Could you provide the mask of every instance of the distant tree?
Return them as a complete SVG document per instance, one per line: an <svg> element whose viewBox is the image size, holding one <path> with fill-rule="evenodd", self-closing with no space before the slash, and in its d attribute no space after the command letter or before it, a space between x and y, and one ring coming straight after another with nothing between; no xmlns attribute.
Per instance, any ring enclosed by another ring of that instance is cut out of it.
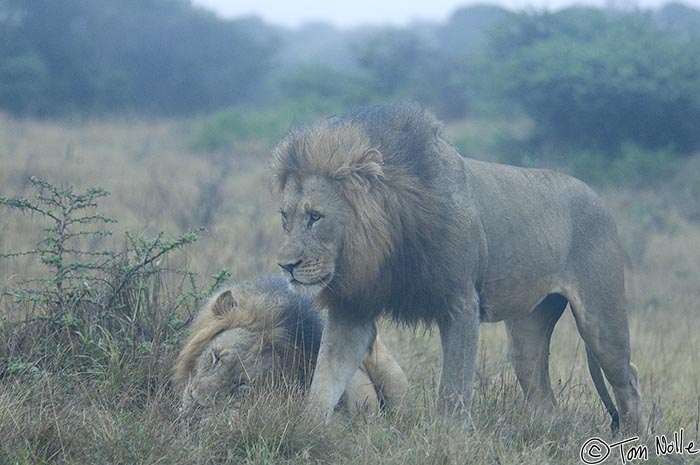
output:
<svg viewBox="0 0 700 465"><path fill-rule="evenodd" d="M654 13L653 17L662 29L670 31L696 40L700 40L700 10L692 8L681 3L674 2L670 2Z"/></svg>
<svg viewBox="0 0 700 465"><path fill-rule="evenodd" d="M461 85L464 72L463 63L448 56L444 51L415 32L408 29L385 29L367 38L357 46L358 60L361 66L373 79L376 92L386 98L411 98L422 102L432 107L444 117L463 116L466 107L465 90Z"/></svg>
<svg viewBox="0 0 700 465"><path fill-rule="evenodd" d="M12 113L20 115L29 114L39 114L46 110L50 85L49 73L46 65L41 58L33 54L18 55L6 57L0 60L0 107Z"/></svg>
<svg viewBox="0 0 700 465"><path fill-rule="evenodd" d="M124 71L129 77L131 105L143 107L151 111L183 113L207 110L248 102L253 99L271 66L274 38L260 33L246 21L222 21L208 14L170 8L163 11L153 8L135 7L129 12L130 17L118 19L108 29L110 47L107 52L111 63Z"/></svg>
<svg viewBox="0 0 700 465"><path fill-rule="evenodd" d="M358 47L359 64L369 72L374 79L378 91L386 95L396 94L401 91L416 73L423 58L428 52L427 48L418 35L404 29L391 29L376 33Z"/></svg>
<svg viewBox="0 0 700 465"><path fill-rule="evenodd" d="M485 83L495 88L495 93L521 106L536 121L539 138L555 140L577 146L590 147L614 153L627 140L652 149L670 146L685 153L700 147L700 42L685 39L660 29L650 16L642 13L608 14L600 10L586 9L569 9L557 13L521 14L514 17L490 36L489 50L492 58L484 70Z"/></svg>
<svg viewBox="0 0 700 465"><path fill-rule="evenodd" d="M247 101L255 94L269 68L274 46L274 36L246 21L224 21L209 13L194 8L186 0L124 0L117 2L106 0L0 0L0 37L4 39L0 48L0 107L15 113L34 113L97 112L129 109L142 112L183 113L210 109Z"/></svg>
<svg viewBox="0 0 700 465"><path fill-rule="evenodd" d="M503 22L511 13L500 7L488 5L475 5L461 8L455 11L446 22L438 27L436 35L440 47L453 57L467 58L472 56L483 48L488 32L495 27Z"/></svg>
<svg viewBox="0 0 700 465"><path fill-rule="evenodd" d="M364 105L368 104L374 96L371 80L362 74L315 66L303 66L279 77L276 83L285 99L296 101L305 101L309 104L317 107L325 106L317 110L328 112L339 111L349 107Z"/></svg>

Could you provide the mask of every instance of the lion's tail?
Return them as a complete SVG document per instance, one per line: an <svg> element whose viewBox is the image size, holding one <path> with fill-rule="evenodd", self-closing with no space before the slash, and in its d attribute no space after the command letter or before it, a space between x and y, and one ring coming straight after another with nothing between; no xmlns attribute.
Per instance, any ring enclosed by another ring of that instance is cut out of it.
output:
<svg viewBox="0 0 700 465"><path fill-rule="evenodd" d="M596 389L607 411L610 415L612 419L611 424L611 431L616 432L619 428L619 414L612 400L606 387L605 382L601 368L598 362L587 346L586 351L589 371Z"/></svg>

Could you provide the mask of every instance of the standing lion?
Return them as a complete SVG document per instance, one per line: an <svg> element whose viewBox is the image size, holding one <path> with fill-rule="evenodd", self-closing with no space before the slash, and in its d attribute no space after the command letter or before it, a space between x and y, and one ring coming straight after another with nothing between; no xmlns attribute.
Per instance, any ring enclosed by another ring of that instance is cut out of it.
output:
<svg viewBox="0 0 700 465"><path fill-rule="evenodd" d="M555 403L548 372L549 344L554 327L568 304L585 343L591 374L616 428L619 414L626 428L642 428L642 401L635 368L630 364L629 334L624 294L623 257L614 222L602 201L587 185L569 176L546 170L521 168L466 159L441 137L441 126L432 114L413 103L365 108L348 115L330 118L312 127L291 132L276 148L272 165L285 235L278 261L292 287L301 293L314 296L330 311L310 389L310 399L327 420L373 339L375 319L383 312L405 322L437 323L441 337L443 361L439 390L442 408L470 419L480 322L505 321L517 376L529 404L553 412ZM600 368L613 388L617 408L606 391Z"/></svg>
<svg viewBox="0 0 700 465"><path fill-rule="evenodd" d="M263 276L249 282L240 283L221 290L204 305L191 325L190 334L176 361L173 380L176 386L182 390L182 405L184 409L211 401L216 395L231 395L238 397L253 386L306 387L314 370L323 330L323 325L318 308L309 299L296 295L289 290L288 283L278 276ZM343 402L350 413L360 411L377 411L381 404L389 408L406 407L408 386L405 374L377 336L368 348L360 367L354 371Z"/></svg>

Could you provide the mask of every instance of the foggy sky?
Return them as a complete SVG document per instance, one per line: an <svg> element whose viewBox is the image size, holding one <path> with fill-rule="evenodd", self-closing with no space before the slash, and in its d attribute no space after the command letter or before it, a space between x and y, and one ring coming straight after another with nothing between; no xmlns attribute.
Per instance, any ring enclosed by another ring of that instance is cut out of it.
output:
<svg viewBox="0 0 700 465"><path fill-rule="evenodd" d="M496 0L492 1L462 0L327 0L192 0L193 4L206 7L227 18L233 18L243 16L257 16L270 23L295 27L307 22L319 20L331 23L339 27L351 27L363 24L382 25L406 25L415 20L445 21L453 11L469 4L495 4L517 10L528 9L537 11L545 9L554 9L579 4L598 6L614 6L620 8L653 8L665 4L668 0ZM686 5L699 7L700 0L682 0Z"/></svg>

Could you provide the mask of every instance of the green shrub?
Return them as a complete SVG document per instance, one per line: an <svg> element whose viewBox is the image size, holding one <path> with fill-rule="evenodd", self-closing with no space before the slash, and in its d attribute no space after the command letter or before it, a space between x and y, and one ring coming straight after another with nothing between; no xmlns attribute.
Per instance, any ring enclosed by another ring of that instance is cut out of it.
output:
<svg viewBox="0 0 700 465"><path fill-rule="evenodd" d="M669 194L674 204L685 217L693 221L700 221L700 155L696 155L688 160L682 167L673 181L668 185L669 189Z"/></svg>
<svg viewBox="0 0 700 465"><path fill-rule="evenodd" d="M0 107L16 114L41 113L47 103L47 92L50 82L48 68L41 58L35 55L28 54L19 56L5 57L0 62Z"/></svg>
<svg viewBox="0 0 700 465"><path fill-rule="evenodd" d="M523 152L520 148L531 130L529 121L521 120L510 120L503 118L488 118L468 120L446 134L461 154L466 157L519 165L523 165Z"/></svg>
<svg viewBox="0 0 700 465"><path fill-rule="evenodd" d="M267 144L271 144L284 134L285 130L289 125L289 121L282 118L278 113L271 111L265 111L237 108L232 108L227 110L220 111L199 120L190 143L190 148L194 150L211 151L228 149L239 143L261 141Z"/></svg>
<svg viewBox="0 0 700 465"><path fill-rule="evenodd" d="M675 174L680 163L675 152L670 148L655 150L645 149L628 142L622 145L618 156L612 158L600 152L581 152L571 158L571 170L573 175L587 182L598 185L623 185L635 187L641 187L668 182Z"/></svg>
<svg viewBox="0 0 700 465"><path fill-rule="evenodd" d="M321 95L310 92L300 94L293 100L289 100L271 109L261 109L241 107L237 107L213 113L196 121L189 145L191 150L200 151L206 151L229 150L239 145L252 143L263 144L269 149L277 143L291 128L311 123L321 117L343 112L353 106L338 99L326 99Z"/></svg>
<svg viewBox="0 0 700 465"><path fill-rule="evenodd" d="M160 364L157 358L177 344L182 336L180 331L206 294L198 286L196 276L185 268L170 265L172 255L198 240L199 229L174 238L167 238L161 233L150 239L137 238L126 231L122 250L104 248L104 239L112 234L104 226L116 222L97 212L97 200L109 194L102 188L92 188L80 193L73 187L58 187L47 181L32 177L30 181L37 193L32 198L0 197L0 204L14 210L32 214L32 219L43 223L44 238L35 246L27 250L2 253L0 258L35 257L39 262L39 277L13 281L12 287L0 288L0 295L12 304L3 313L5 319L0 326L0 338L8 342L0 348L0 374L71 368L77 372L101 375L108 381L118 380L120 371L128 360L140 359L153 368ZM223 272L216 275L214 287L228 276Z"/></svg>
<svg viewBox="0 0 700 465"><path fill-rule="evenodd" d="M283 95L284 100L288 102L298 102L298 107L305 108L318 112L329 114L354 106L365 105L371 101L375 89L372 81L361 73L337 70L318 66L302 66L297 69L284 74L276 80L276 84Z"/></svg>

